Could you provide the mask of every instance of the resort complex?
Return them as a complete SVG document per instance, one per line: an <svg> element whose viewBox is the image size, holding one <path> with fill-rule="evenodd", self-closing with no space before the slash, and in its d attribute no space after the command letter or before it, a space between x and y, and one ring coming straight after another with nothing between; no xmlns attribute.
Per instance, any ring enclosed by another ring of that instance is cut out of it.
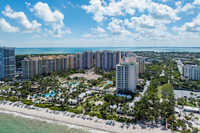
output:
<svg viewBox="0 0 200 133"><path fill-rule="evenodd" d="M162 52L145 52L113 51L108 50L98 51L85 51L77 53L70 53L55 55L56 54L46 55L15 55L15 48L2 47L1 50L1 68L0 109L11 111L37 117L41 117L47 119L94 128L111 132L166 132L174 131L177 132L198 132L200 127L199 117L200 99L199 62L195 59L200 57L200 53L186 53L182 54L174 52L170 53Z"/></svg>

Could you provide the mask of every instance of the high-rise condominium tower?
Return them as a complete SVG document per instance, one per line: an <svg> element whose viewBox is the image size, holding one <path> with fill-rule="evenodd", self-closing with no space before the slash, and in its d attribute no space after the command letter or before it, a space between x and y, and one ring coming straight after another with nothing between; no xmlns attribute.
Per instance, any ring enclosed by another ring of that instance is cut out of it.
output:
<svg viewBox="0 0 200 133"><path fill-rule="evenodd" d="M22 74L23 78L25 78L33 76L39 74L47 74L49 73L63 70L67 70L67 57L65 56L44 56L42 57L31 57L25 58L22 62Z"/></svg>
<svg viewBox="0 0 200 133"><path fill-rule="evenodd" d="M116 68L116 87L118 91L131 91L135 93L136 92L137 80L137 64L138 63L134 62L125 61L123 62L122 63L117 65Z"/></svg>
<svg viewBox="0 0 200 133"><path fill-rule="evenodd" d="M0 79L5 78L14 78L15 76L16 68L15 53L15 48L7 47L0 47Z"/></svg>
<svg viewBox="0 0 200 133"><path fill-rule="evenodd" d="M95 67L101 69L108 70L112 70L116 69L116 65L120 63L121 61L121 52L117 51L96 51L95 57L96 61Z"/></svg>

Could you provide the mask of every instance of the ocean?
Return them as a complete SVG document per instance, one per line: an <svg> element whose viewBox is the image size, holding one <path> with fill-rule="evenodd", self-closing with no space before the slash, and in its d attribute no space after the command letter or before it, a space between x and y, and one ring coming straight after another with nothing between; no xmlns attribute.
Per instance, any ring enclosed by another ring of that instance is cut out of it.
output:
<svg viewBox="0 0 200 133"><path fill-rule="evenodd" d="M86 51L94 51L92 52L103 50L123 51L146 51L163 52L200 52L200 47L79 47L81 48L75 47L70 47L58 48L54 47L56 48L16 48L16 55L31 54L61 54L72 53L76 53Z"/></svg>
<svg viewBox="0 0 200 133"><path fill-rule="evenodd" d="M31 117L16 113L12 113L7 111L0 111L0 133L105 133L105 132L94 129L68 124L47 120L34 117Z"/></svg>

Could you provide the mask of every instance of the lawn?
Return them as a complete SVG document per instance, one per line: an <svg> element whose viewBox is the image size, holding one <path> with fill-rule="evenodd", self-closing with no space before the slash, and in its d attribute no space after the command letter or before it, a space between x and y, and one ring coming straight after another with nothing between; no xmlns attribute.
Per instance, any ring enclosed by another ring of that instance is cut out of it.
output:
<svg viewBox="0 0 200 133"><path fill-rule="evenodd" d="M158 88L158 97L161 98L162 98L162 86L158 86L157 90Z"/></svg>
<svg viewBox="0 0 200 133"><path fill-rule="evenodd" d="M3 86L5 87L0 87L0 90L5 90L13 87L11 86Z"/></svg>

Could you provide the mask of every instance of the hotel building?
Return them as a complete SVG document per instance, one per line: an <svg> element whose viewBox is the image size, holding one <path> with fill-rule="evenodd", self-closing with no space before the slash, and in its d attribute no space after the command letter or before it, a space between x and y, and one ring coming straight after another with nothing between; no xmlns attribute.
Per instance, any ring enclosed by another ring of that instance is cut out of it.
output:
<svg viewBox="0 0 200 133"><path fill-rule="evenodd" d="M112 70L116 69L116 65L120 63L121 61L121 52L117 51L96 51L95 57L96 61L95 67L101 69L108 70Z"/></svg>
<svg viewBox="0 0 200 133"><path fill-rule="evenodd" d="M5 78L14 78L15 76L16 68L15 53L15 48L7 47L0 47L0 73L1 71L0 75L0 79Z"/></svg>
<svg viewBox="0 0 200 133"><path fill-rule="evenodd" d="M49 73L58 71L63 70L67 70L67 57L65 56L44 56L42 57L29 57L25 58L22 62L22 77L25 78L33 76L39 74L47 74Z"/></svg>
<svg viewBox="0 0 200 133"><path fill-rule="evenodd" d="M195 80L200 80L200 66L194 65L185 65L184 68L184 76L186 79Z"/></svg>
<svg viewBox="0 0 200 133"><path fill-rule="evenodd" d="M116 66L116 87L118 91L131 91L135 93L136 92L137 80L138 75L137 68L137 62L129 60L127 62L127 60L122 62Z"/></svg>

